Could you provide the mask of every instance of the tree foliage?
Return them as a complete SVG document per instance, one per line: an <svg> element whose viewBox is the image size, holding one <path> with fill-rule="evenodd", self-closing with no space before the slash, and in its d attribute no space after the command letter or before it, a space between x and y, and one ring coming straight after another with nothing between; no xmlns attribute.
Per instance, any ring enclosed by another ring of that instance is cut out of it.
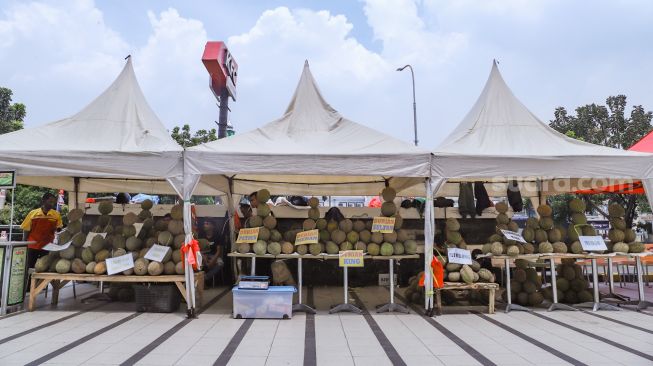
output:
<svg viewBox="0 0 653 366"><path fill-rule="evenodd" d="M628 117L626 113L627 99L625 95L609 96L605 105L590 104L575 108L575 115L570 115L564 107L557 107L554 113L554 119L550 121L550 126L559 132L576 139L600 145L621 149L627 149L636 143L652 129L653 112L647 111L640 105L633 106ZM639 206L641 210L651 210L645 196L640 195L603 194L584 198L592 210L605 215L599 208L598 203L607 201L619 203L626 208L626 221L630 226L636 217L637 207ZM561 200L567 200L571 198L564 196Z"/></svg>
<svg viewBox="0 0 653 366"><path fill-rule="evenodd" d="M217 133L216 129L212 129L208 130L202 129L198 130L191 134L190 126L188 124L184 124L181 128L177 126L172 129L171 136L177 143L185 148L195 146L204 143L217 140Z"/></svg>
<svg viewBox="0 0 653 366"><path fill-rule="evenodd" d="M23 128L23 122L26 115L26 106L20 103L12 103L12 90L0 86L0 134L12 132ZM29 211L40 206L42 196L46 192L56 193L49 189L31 186L17 185L15 189L14 196L15 207L13 224L20 224ZM0 212L0 224L8 224L10 220L11 210L11 193L9 190L7 194L5 207Z"/></svg>
<svg viewBox="0 0 653 366"><path fill-rule="evenodd" d="M12 99L13 91L7 88L0 87L0 134L12 132L23 128L23 123L26 113L25 105L18 103L12 103Z"/></svg>

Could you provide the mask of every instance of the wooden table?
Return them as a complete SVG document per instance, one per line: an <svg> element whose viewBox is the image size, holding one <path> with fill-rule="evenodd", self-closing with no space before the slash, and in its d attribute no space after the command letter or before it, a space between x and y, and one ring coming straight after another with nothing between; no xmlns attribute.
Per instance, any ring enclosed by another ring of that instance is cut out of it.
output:
<svg viewBox="0 0 653 366"><path fill-rule="evenodd" d="M65 273L67 274L51 273L35 273L31 275L30 295L28 305L28 311L33 311L37 295L46 288L48 284L52 284L53 291L52 296L52 304L56 305L58 301L59 290L70 281L105 282L140 283L175 283L185 301L188 301L186 294L185 279L184 275L162 275L158 276L118 275L105 275L83 274ZM204 272L197 272L195 275L195 285L198 291L200 305L203 301L204 281Z"/></svg>
<svg viewBox="0 0 653 366"><path fill-rule="evenodd" d="M489 290L489 295L488 314L495 314L495 291L499 288L499 284L495 283L483 283L479 282L470 284L465 283L453 282L445 282L443 288L439 288L435 290L436 298L436 315L442 315L441 292L443 290Z"/></svg>

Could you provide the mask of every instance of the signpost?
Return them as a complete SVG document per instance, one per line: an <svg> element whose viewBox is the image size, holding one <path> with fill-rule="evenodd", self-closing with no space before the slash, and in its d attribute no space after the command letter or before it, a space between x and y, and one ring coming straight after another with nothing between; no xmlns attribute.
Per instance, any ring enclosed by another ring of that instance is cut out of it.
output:
<svg viewBox="0 0 653 366"><path fill-rule="evenodd" d="M223 41L208 41L205 46L202 61L210 76L209 87L219 102L218 138L223 138L227 136L228 122L228 101L230 96L235 102L236 98L236 87L238 72L238 66L234 58Z"/></svg>
<svg viewBox="0 0 653 366"><path fill-rule="evenodd" d="M453 263L465 265L471 265L472 261L471 252L468 250L457 248L447 248L448 260L449 263Z"/></svg>

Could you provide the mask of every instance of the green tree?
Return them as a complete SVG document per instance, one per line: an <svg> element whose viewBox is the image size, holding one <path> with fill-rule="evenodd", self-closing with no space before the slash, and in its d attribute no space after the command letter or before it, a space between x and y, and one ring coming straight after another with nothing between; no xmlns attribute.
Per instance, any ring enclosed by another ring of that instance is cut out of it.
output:
<svg viewBox="0 0 653 366"><path fill-rule="evenodd" d="M12 103L12 99L13 91L7 88L0 87L0 134L11 132L22 129L23 127L23 123L26 113L25 105L18 103Z"/></svg>
<svg viewBox="0 0 653 366"><path fill-rule="evenodd" d="M19 130L23 128L23 122L26 115L26 106L20 103L12 103L12 99L13 91L7 88L0 87L0 134L8 133ZM40 206L41 198L44 193L49 191L53 193L50 189L31 186L19 185L15 187L14 198L15 207L13 224L20 224L29 211ZM11 211L11 201L10 194L8 191L6 205L0 212L0 224L9 224Z"/></svg>
<svg viewBox="0 0 653 366"><path fill-rule="evenodd" d="M195 134L191 133L190 127L188 124L184 124L181 128L177 126L173 128L171 133L171 137L180 145L184 147L190 147L198 145L204 143L217 140L217 133L216 129L212 129L208 130L202 129L195 131Z"/></svg>
<svg viewBox="0 0 653 366"><path fill-rule="evenodd" d="M633 145L649 132L652 128L653 112L647 111L640 105L633 106L628 117L626 114L627 99L625 95L609 96L606 100L606 106L594 104L582 106L575 109L576 115L569 115L565 107L557 107L554 113L554 119L550 121L550 126L559 132L576 139L600 145L621 149L626 149ZM638 205L642 210L650 208L645 196L639 195L606 194L584 198L595 211L607 217L607 214L598 208L597 203L606 200L619 203L626 208L626 221L630 226L636 217Z"/></svg>

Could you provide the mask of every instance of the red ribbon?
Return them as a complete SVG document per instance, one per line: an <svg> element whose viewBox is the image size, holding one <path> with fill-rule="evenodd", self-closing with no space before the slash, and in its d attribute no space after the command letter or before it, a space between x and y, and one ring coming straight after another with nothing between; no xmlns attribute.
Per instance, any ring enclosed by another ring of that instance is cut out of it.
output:
<svg viewBox="0 0 653 366"><path fill-rule="evenodd" d="M199 242L193 238L189 243L185 243L180 250L183 258L184 258L184 266L186 262L186 257L189 264L193 265L193 269L197 270L197 261L195 253L199 252Z"/></svg>
<svg viewBox="0 0 653 366"><path fill-rule="evenodd" d="M431 269L433 277L433 288L442 288L444 285L444 268L441 262L434 256L431 263ZM424 288L424 274L422 274L419 281L419 286Z"/></svg>

